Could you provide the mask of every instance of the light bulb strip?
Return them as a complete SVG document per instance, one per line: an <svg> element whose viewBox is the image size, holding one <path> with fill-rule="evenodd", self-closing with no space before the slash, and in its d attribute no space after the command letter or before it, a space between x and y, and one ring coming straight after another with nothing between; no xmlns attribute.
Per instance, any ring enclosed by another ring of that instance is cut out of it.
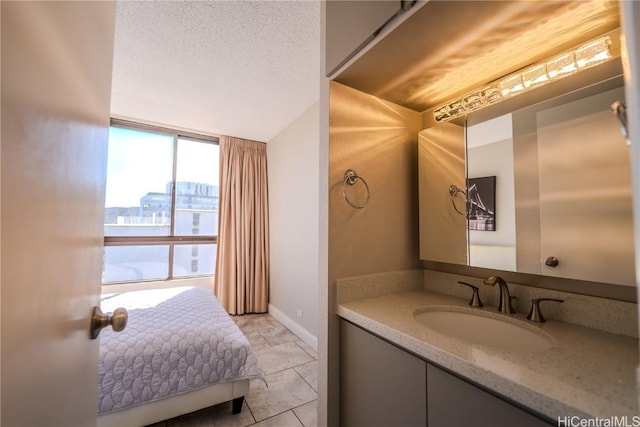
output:
<svg viewBox="0 0 640 427"><path fill-rule="evenodd" d="M534 88L560 79L614 58L611 49L611 36L604 36L581 45L570 51L555 56L547 60L531 66L493 82L479 90L474 90L455 100L439 106L433 110L433 116L436 122L448 121L463 116L497 102L518 95Z"/></svg>

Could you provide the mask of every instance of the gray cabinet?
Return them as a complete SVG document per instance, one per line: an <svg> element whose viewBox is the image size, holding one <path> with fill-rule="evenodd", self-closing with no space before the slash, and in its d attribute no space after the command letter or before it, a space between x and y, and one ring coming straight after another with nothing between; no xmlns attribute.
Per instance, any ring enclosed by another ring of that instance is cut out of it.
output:
<svg viewBox="0 0 640 427"><path fill-rule="evenodd" d="M490 427L512 426L525 427L548 427L552 425L533 415L439 368L428 363L427 371L428 427L461 427L470 426L481 427L485 426Z"/></svg>
<svg viewBox="0 0 640 427"><path fill-rule="evenodd" d="M346 321L340 321L340 332L341 351L340 360L340 415L342 427L378 427L401 426L406 427L417 426L424 427L426 423L426 363L420 359Z"/></svg>
<svg viewBox="0 0 640 427"><path fill-rule="evenodd" d="M354 55L372 39L380 28L401 9L401 0L374 1L366 0L328 0L326 4L326 71L327 75L344 63Z"/></svg>
<svg viewBox="0 0 640 427"><path fill-rule="evenodd" d="M528 427L548 427L555 424L544 420L497 396L480 388L425 361L349 322L340 320L340 419L342 427L386 427L390 426L451 427L505 427L509 426Z"/></svg>

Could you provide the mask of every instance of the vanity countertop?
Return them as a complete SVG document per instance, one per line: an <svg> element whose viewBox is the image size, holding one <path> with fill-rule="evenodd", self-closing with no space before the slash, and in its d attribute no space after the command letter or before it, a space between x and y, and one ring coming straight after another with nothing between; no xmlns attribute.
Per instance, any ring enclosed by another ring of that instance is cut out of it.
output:
<svg viewBox="0 0 640 427"><path fill-rule="evenodd" d="M414 320L414 311L436 305L450 305L468 307L466 300L426 290L411 290L338 304L337 312L339 316L421 357L525 406L555 421L558 417L573 416L588 418L632 417L638 415L636 380L636 369L638 365L638 339L600 331L581 326L552 320L537 325L526 320L526 314L519 313L512 316L548 333L556 343L553 348L540 352L501 349L463 342L432 331ZM476 310L496 311L496 307L484 307Z"/></svg>

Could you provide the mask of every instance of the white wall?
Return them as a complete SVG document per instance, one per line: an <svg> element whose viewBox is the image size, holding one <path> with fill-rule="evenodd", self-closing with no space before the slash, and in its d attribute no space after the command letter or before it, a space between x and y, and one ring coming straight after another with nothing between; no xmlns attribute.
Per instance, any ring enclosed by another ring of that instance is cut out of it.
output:
<svg viewBox="0 0 640 427"><path fill-rule="evenodd" d="M491 176L496 176L496 216L495 231L469 231L470 256L470 265L475 266L511 271L516 271L516 234L513 149L512 128L512 114L508 114L467 128L467 143L468 151L467 158L468 178Z"/></svg>
<svg viewBox="0 0 640 427"><path fill-rule="evenodd" d="M310 345L317 349L318 323L319 241L319 178L320 174L319 143L319 107L317 102L267 144L269 201L270 241L270 313Z"/></svg>

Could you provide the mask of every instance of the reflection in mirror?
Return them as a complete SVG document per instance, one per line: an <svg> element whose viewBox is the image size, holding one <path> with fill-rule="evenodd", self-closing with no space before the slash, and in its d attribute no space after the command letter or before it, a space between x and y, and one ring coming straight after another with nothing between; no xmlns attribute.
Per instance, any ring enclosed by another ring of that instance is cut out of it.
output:
<svg viewBox="0 0 640 427"><path fill-rule="evenodd" d="M420 259L457 264L467 264L466 211L464 131L464 127L451 123L443 123L437 126L421 131L418 138L419 178L420 245Z"/></svg>
<svg viewBox="0 0 640 427"><path fill-rule="evenodd" d="M539 222L539 237L531 242L528 249L537 255L537 260L522 260L523 271L528 268L535 273L552 276L634 286L635 280L633 231L632 192L629 151L611 107L615 101L624 99L624 89L620 80L618 87L608 89L597 86L583 93L574 94L515 113L516 123L536 123L537 158L526 149L523 153L514 149L514 158L518 164L537 162L538 198L538 221L534 206L527 206L532 200L516 200L517 218L521 207ZM520 139L527 140L527 129L522 129L514 135L514 147L520 147ZM518 237L526 240L529 234L525 224L518 229ZM525 185L530 180L523 178L518 183Z"/></svg>
<svg viewBox="0 0 640 427"><path fill-rule="evenodd" d="M614 78L466 128L466 184L462 186L458 184L464 176L459 167L451 167L447 164L465 144L460 127L449 122L444 129L441 124L421 132L419 140L421 259L588 281L634 286L635 280L630 166L629 151L611 108L612 102L625 99L622 78ZM454 183L467 192L467 220L455 212L447 188ZM495 192L485 189L479 192L474 188L475 178L495 177ZM459 242L466 237L468 246ZM446 142L440 140L446 134Z"/></svg>
<svg viewBox="0 0 640 427"><path fill-rule="evenodd" d="M480 219L474 217L471 211L469 217L469 265L511 271L516 271L516 243L513 148L512 116L508 114L467 128L467 174L470 189L472 180L482 177L495 177L495 195L478 193L478 201L471 195L472 204L486 205L488 197L493 196L495 209L493 227L488 227L481 223L488 221L488 215L480 216ZM480 222L480 226L472 226L473 221Z"/></svg>

